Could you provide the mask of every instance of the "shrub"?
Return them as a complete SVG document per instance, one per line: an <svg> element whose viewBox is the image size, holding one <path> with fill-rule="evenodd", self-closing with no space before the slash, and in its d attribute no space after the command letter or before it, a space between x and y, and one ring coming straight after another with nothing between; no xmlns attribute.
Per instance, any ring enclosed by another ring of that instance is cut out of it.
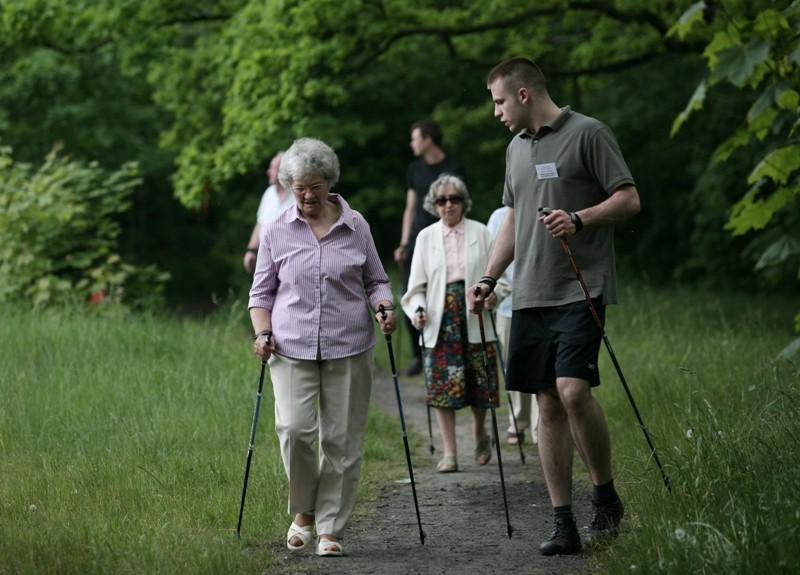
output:
<svg viewBox="0 0 800 575"><path fill-rule="evenodd" d="M56 145L36 171L30 164L14 163L11 147L0 146L0 302L17 299L29 300L37 306L62 303L66 300L120 302L133 306L147 306L158 304L168 274L160 272L153 266L139 266L124 262L118 252L118 239L121 229L118 216L129 208L131 191L141 183L136 162L125 163L116 172L108 173L95 162L86 163L74 161L60 154L60 146Z"/></svg>

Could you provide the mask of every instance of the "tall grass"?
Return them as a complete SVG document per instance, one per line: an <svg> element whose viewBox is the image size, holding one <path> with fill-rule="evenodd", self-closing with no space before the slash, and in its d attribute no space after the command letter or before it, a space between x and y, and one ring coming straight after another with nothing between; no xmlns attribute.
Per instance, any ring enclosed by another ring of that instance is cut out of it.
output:
<svg viewBox="0 0 800 575"><path fill-rule="evenodd" d="M797 366L778 359L779 351L793 335L791 318L797 299L772 296L766 298L674 288L646 289L636 288L623 295L622 305L610 309L607 331L636 402L673 486L668 493L611 362L604 353L603 375L605 382L599 393L610 422L617 475L629 513L619 542L594 557L596 571L609 573L744 574L795 573L800 556L800 377Z"/></svg>
<svg viewBox="0 0 800 575"><path fill-rule="evenodd" d="M88 314L78 309L34 313L5 308L0 311L0 383L0 573L263 573L275 560L269 543L280 541L287 527L286 484L275 437L270 385L267 380L259 419L241 541L234 540L259 368L252 352L243 309L234 304L225 316L203 321L106 312ZM403 462L389 446L397 446L395 424L379 413L371 414L364 494L368 496Z"/></svg>
<svg viewBox="0 0 800 575"><path fill-rule="evenodd" d="M285 480L275 439L270 386L265 383L241 542L234 539L259 366L251 351L245 309L235 303L208 320L124 314L110 308L91 314L79 309L41 312L0 307L0 573L268 573L287 525ZM759 298L686 289L635 286L622 294L621 305L609 309L607 331L638 407L673 485L668 493L606 351L601 351L602 386L596 392L607 414L613 441L615 473L627 510L621 537L609 548L591 555L588 573L792 573L800 557L800 380L797 367L778 359L778 353L791 337L791 318L797 303L789 298ZM371 497L380 486L406 473L396 423L381 413L371 413L361 498ZM407 355L407 334L393 338L400 370ZM385 343L379 338L375 362L388 366ZM424 442L412 437L418 450Z"/></svg>

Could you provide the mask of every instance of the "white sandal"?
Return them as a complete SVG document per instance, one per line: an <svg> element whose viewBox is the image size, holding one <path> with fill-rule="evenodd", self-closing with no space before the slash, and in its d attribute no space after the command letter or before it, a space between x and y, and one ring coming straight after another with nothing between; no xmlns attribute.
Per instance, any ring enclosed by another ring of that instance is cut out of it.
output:
<svg viewBox="0 0 800 575"><path fill-rule="evenodd" d="M291 551L298 551L307 547L311 542L313 536L312 525L304 526L300 526L293 522L288 530L286 542L287 548ZM301 544L297 546L291 545L291 539L297 537L301 540Z"/></svg>
<svg viewBox="0 0 800 575"><path fill-rule="evenodd" d="M340 542L327 539L320 539L318 545L317 554L320 556L343 556L343 548Z"/></svg>

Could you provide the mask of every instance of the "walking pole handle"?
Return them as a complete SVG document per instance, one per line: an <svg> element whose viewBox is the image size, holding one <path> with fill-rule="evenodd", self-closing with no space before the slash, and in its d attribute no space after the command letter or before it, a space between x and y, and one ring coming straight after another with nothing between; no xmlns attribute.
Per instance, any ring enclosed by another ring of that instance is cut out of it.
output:
<svg viewBox="0 0 800 575"><path fill-rule="evenodd" d="M385 307L382 303L381 305L380 303L378 311L381 315L381 318L385 320L387 316ZM385 338L387 342L391 343L391 334L385 334Z"/></svg>
<svg viewBox="0 0 800 575"><path fill-rule="evenodd" d="M415 314L419 316L420 319L422 319L422 317L425 311L423 307L420 305L416 308L415 313Z"/></svg>
<svg viewBox="0 0 800 575"><path fill-rule="evenodd" d="M600 330L604 333L604 326L590 295L588 288L585 283L582 275L573 256L566 239L562 237L560 241L578 281L585 298L587 302L594 320ZM541 215L549 215L553 213L553 209L546 207L540 207L538 210Z"/></svg>

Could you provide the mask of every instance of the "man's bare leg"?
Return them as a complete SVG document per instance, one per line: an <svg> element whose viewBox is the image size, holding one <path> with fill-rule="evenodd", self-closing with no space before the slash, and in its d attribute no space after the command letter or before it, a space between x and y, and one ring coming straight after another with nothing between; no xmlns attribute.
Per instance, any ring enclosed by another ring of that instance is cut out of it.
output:
<svg viewBox="0 0 800 575"><path fill-rule="evenodd" d="M581 550L580 538L571 506L572 497L573 440L571 435L568 414L556 389L540 391L537 396L539 408L539 440L538 447L544 475L553 508L554 522L549 538L539 545L540 554L547 555L574 554Z"/></svg>

